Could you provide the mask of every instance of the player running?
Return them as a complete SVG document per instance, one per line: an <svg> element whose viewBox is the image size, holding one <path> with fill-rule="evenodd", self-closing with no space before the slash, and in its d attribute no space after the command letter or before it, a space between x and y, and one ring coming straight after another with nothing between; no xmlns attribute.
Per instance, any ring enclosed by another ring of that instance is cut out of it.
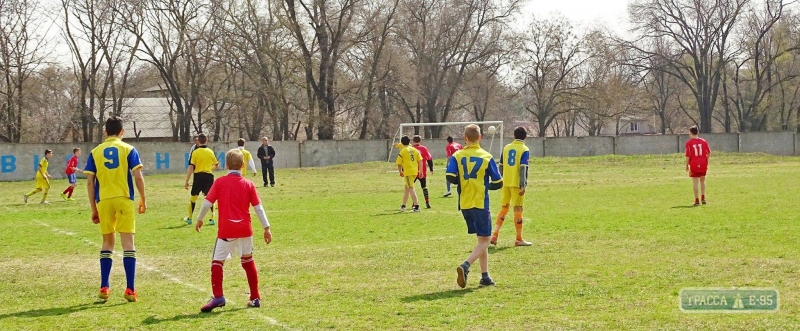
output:
<svg viewBox="0 0 800 331"><path fill-rule="evenodd" d="M404 177L404 192L403 199L400 211L405 211L409 195L411 196L413 205L412 206L412 212L420 212L418 198L416 193L414 184L417 177L419 168L422 166L422 157L419 151L413 147L409 146L410 142L410 138L404 135L401 139L402 146L399 146L399 153L396 162L401 177Z"/></svg>
<svg viewBox="0 0 800 331"><path fill-rule="evenodd" d="M215 202L219 205L219 227L211 265L211 279L213 298L201 308L201 312L210 312L216 308L226 306L223 290L223 267L225 259L237 250L241 256L241 264L246 274L250 292L250 298L246 307L256 308L260 307L260 297L258 285L258 274L253 258L253 230L249 211L249 207L253 206L264 230L263 237L267 245L271 242L272 236L269 223L254 184L242 176L241 170L244 165L243 155L240 150L234 149L226 152L226 167L229 173L217 180L204 200L197 220L196 231L200 232L205 215Z"/></svg>
<svg viewBox="0 0 800 331"><path fill-rule="evenodd" d="M457 267L457 283L462 288L466 287L467 279L471 264L480 258L481 279L479 285L484 286L490 286L495 284L488 272L488 253L492 224L489 206L489 197L488 190L496 190L503 187L503 179L491 154L480 147L481 136L480 129L477 125L472 124L465 127L465 138L467 145L464 149L456 152L448 162L446 176L451 183L458 185L459 201L459 207L466 222L469 234L477 234L477 244L467 260Z"/></svg>
<svg viewBox="0 0 800 331"><path fill-rule="evenodd" d="M522 238L524 197L527 185L527 178L529 158L529 150L524 141L527 137L527 133L525 129L521 127L517 127L514 131L515 140L504 147L500 163L500 170L503 176L503 184L501 208L496 220L496 226L490 241L491 245L497 245L498 236L506 216L510 209L510 204L513 203L514 207L514 217L516 232L516 239L515 246L531 246L531 243L526 241Z"/></svg>
<svg viewBox="0 0 800 331"><path fill-rule="evenodd" d="M454 153L462 149L462 145L454 141L454 140L450 135L447 138L448 145L446 147L446 153L447 163L449 164L451 158ZM451 182L446 180L446 186L447 190L443 197L447 197L451 196Z"/></svg>
<svg viewBox="0 0 800 331"><path fill-rule="evenodd" d="M207 147L208 137L202 133L198 135L198 140L201 145L191 153L189 166L188 166L184 188L189 190L189 181L194 173L194 178L192 184L190 202L188 208L188 216L184 220L188 225L192 225L192 218L198 197L201 191L206 197L214 182L214 177L212 171L217 169L218 163L213 151ZM211 217L209 221L209 225L214 225L213 210L212 206L211 213Z"/></svg>
<svg viewBox="0 0 800 331"><path fill-rule="evenodd" d="M129 302L138 302L138 295L135 289L136 254L134 242L135 224L134 211L138 209L134 206L133 183L139 193L138 214L146 213L145 185L142 171L143 166L137 151L133 146L121 141L124 134L122 119L110 116L105 123L106 140L91 151L87 159L84 171L87 177L87 188L92 214L92 222L100 225L103 242L100 253L101 288L98 297L104 302L109 298L110 292L109 278L112 267L112 256L115 243L115 232L119 232L123 253L123 263L127 284L123 297Z"/></svg>
<svg viewBox="0 0 800 331"><path fill-rule="evenodd" d="M76 172L83 172L79 167L78 169L79 157L81 154L80 148L73 148L73 156L68 160L65 172L67 176L69 184L68 188L63 191L61 195L62 199L66 201L75 201L72 196L74 189L77 185L77 181Z"/></svg>
<svg viewBox="0 0 800 331"><path fill-rule="evenodd" d="M708 162L711 151L707 142L703 139L698 137L699 129L695 126L690 127L690 139L685 143L686 170L693 181L694 201L694 207L701 204L706 204L705 193L706 187L705 182L705 178L708 166ZM701 191L701 197L698 198L698 183Z"/></svg>
<svg viewBox="0 0 800 331"><path fill-rule="evenodd" d="M50 181L48 180L53 177L48 173L49 159L52 155L52 151L50 149L46 149L43 158L39 162L36 175L36 185L35 189L28 193L23 196L24 203L27 203L29 197L39 192L44 191L42 199L40 204L50 204L46 200L50 187Z"/></svg>
<svg viewBox="0 0 800 331"><path fill-rule="evenodd" d="M431 208L428 189L427 188L427 170L430 169L430 172L433 173L433 160L431 155L429 151L426 146L421 145L422 139L419 135L415 135L412 139L413 143L413 147L418 150L421 156L422 166L421 164L421 169L418 173L416 180L419 180L423 191L424 198L426 202L426 208L429 209Z"/></svg>

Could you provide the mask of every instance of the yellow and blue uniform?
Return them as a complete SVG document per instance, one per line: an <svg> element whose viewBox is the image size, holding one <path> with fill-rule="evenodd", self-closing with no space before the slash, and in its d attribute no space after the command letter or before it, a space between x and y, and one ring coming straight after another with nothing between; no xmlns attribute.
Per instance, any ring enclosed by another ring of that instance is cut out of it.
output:
<svg viewBox="0 0 800 331"><path fill-rule="evenodd" d="M398 156L395 163L403 167L404 181L407 188L414 188L414 183L419 171L419 163L422 158L418 150L410 146L401 146Z"/></svg>
<svg viewBox="0 0 800 331"><path fill-rule="evenodd" d="M116 137L110 137L91 151L87 159L84 173L94 175L95 196L100 222L100 229L103 234L118 232L123 233L135 233L135 227L134 185L132 172L143 167L137 149Z"/></svg>
<svg viewBox="0 0 800 331"><path fill-rule="evenodd" d="M475 233L479 236L489 236L491 232L491 218L489 208L489 197L488 190L495 190L501 188L503 184L503 179L491 154L481 148L478 143L469 144L463 149L455 153L448 162L446 174L448 181L458 185L459 205L468 227L468 233Z"/></svg>
<svg viewBox="0 0 800 331"><path fill-rule="evenodd" d="M505 206L513 202L514 206L523 207L524 203L524 196L519 195L520 189L526 187L524 181L528 179L522 175L522 171L527 171L527 166L529 162L529 149L522 140L516 140L505 146L501 157L500 164L502 169L503 181L502 201L500 205Z"/></svg>
<svg viewBox="0 0 800 331"><path fill-rule="evenodd" d="M36 175L36 189L50 189L50 184L48 179L46 176L48 170L49 162L46 157L42 157L39 163Z"/></svg>

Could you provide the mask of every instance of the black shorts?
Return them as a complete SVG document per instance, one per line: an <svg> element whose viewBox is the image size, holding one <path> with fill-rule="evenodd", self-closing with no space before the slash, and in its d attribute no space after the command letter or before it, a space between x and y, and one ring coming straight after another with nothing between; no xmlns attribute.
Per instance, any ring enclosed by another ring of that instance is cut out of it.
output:
<svg viewBox="0 0 800 331"><path fill-rule="evenodd" d="M192 184L191 193L192 196L197 196L201 192L206 196L207 196L214 182L214 178L213 174L205 173L194 173L194 179Z"/></svg>
<svg viewBox="0 0 800 331"><path fill-rule="evenodd" d="M415 182L418 181L420 182L422 188L426 188L426 178L421 178L417 177L415 180Z"/></svg>

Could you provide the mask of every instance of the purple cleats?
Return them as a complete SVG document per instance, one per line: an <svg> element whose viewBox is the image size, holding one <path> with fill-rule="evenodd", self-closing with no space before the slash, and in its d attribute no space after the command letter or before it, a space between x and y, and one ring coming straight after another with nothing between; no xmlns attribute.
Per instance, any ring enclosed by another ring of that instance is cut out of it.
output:
<svg viewBox="0 0 800 331"><path fill-rule="evenodd" d="M212 298L207 304L202 307L201 308L201 312L210 312L214 309L216 308L223 307L226 305L226 301L224 297L224 296L216 298Z"/></svg>

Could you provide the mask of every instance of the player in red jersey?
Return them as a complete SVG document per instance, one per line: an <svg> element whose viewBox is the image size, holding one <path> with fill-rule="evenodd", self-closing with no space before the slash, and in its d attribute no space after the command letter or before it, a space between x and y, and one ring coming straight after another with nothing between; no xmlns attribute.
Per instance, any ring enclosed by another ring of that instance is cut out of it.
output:
<svg viewBox="0 0 800 331"><path fill-rule="evenodd" d="M234 149L226 152L226 166L228 174L217 179L213 184L201 208L195 229L200 232L205 214L209 211L215 202L218 204L218 232L211 265L211 278L213 297L208 303L201 308L201 312L211 312L214 308L223 307L226 303L223 293L223 265L227 257L238 251L241 256L241 264L246 274L250 292L250 298L246 307L255 308L260 308L260 296L258 286L258 274L253 258L253 231L249 209L252 205L264 231L263 238L267 245L272 241L270 226L254 184L242 176L241 170L244 165L244 156L240 150Z"/></svg>
<svg viewBox="0 0 800 331"><path fill-rule="evenodd" d="M422 187L427 209L431 208L428 189L427 188L427 171L429 168L432 174L434 172L432 157L429 151L425 146L421 145L422 139L419 135L415 135L412 139L413 143L413 147L419 151L422 158L423 164L418 174L416 179L420 182ZM425 165L426 162L427 168Z"/></svg>
<svg viewBox="0 0 800 331"><path fill-rule="evenodd" d="M450 159L455 153L463 148L461 144L455 142L451 136L448 136L447 139L448 144L446 147L446 153L447 163L449 164ZM451 194L451 183L447 180L447 190L443 197L449 197Z"/></svg>
<svg viewBox="0 0 800 331"><path fill-rule="evenodd" d="M76 172L83 172L79 167L78 169L79 157L81 154L80 148L73 148L73 156L68 160L65 172L68 178L69 186L62 192L61 197L66 201L74 201L72 196L74 189L77 185L77 181Z"/></svg>
<svg viewBox="0 0 800 331"><path fill-rule="evenodd" d="M707 142L703 139L698 137L699 132L697 126L690 127L690 139L685 143L686 169L693 181L693 189L695 198L694 205L706 204L705 193L706 186L705 183L705 178L708 166L708 162L711 151ZM698 185L702 195L698 198Z"/></svg>

